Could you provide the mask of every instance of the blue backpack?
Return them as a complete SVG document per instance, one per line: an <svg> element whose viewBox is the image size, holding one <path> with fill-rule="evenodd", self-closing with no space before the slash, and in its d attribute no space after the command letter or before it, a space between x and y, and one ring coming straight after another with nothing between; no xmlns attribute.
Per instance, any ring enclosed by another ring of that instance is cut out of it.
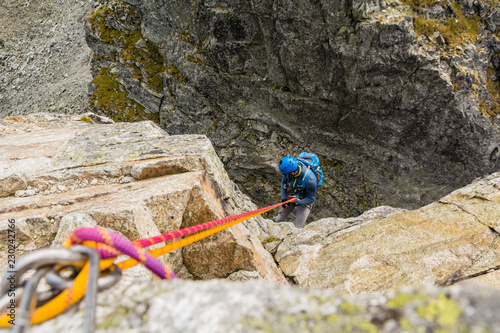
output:
<svg viewBox="0 0 500 333"><path fill-rule="evenodd" d="M317 155L312 153L301 152L298 157L297 160L301 162L307 166L311 171L313 171L316 177L317 181L317 186L319 187L323 182L323 171L320 165L320 163L319 159ZM307 171L304 177L304 181L308 177L309 171Z"/></svg>

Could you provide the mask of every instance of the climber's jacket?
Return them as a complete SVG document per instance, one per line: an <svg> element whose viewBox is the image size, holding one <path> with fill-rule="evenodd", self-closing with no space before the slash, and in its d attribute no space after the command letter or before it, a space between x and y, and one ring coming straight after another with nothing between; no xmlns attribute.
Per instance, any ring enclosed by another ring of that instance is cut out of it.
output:
<svg viewBox="0 0 500 333"><path fill-rule="evenodd" d="M316 177L312 171L305 165L299 161L298 166L299 173L295 176L287 175L284 176L281 183L281 197L282 201L286 200L290 195L298 196L299 200L295 203L299 206L302 206L312 204L315 200L317 188L317 182Z"/></svg>

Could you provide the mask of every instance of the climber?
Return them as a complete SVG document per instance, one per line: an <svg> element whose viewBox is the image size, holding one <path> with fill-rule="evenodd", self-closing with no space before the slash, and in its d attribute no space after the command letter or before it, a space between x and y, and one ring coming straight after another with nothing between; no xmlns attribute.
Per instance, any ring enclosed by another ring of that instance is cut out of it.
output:
<svg viewBox="0 0 500 333"><path fill-rule="evenodd" d="M296 197L298 200L292 203L286 204L275 219L277 223L285 221L296 205L297 207L296 216L294 222L295 227L299 228L303 228L316 198L317 186L317 179L314 173L302 162L290 156L285 156L279 163L279 170L284 175L281 182L281 198L282 202L288 200L292 197Z"/></svg>

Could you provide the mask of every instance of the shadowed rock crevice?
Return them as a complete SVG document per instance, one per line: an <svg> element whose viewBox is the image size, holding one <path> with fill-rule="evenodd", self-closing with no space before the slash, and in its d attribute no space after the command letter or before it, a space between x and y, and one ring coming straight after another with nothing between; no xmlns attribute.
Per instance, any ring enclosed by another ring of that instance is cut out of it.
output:
<svg viewBox="0 0 500 333"><path fill-rule="evenodd" d="M464 276L463 272L466 269L458 271L454 273L447 279L443 282L436 281L436 285L443 286L447 286L459 283L465 281L470 280L481 279L482 276L488 278L488 275L498 274L500 271L500 265L498 265L487 269L483 271L479 271L470 275ZM473 260L472 264L467 268L473 268L474 262L478 262L480 260ZM492 243L497 240L498 236L492 241ZM485 250L485 254L488 255L488 254ZM495 248L492 249L495 250Z"/></svg>
<svg viewBox="0 0 500 333"><path fill-rule="evenodd" d="M494 227L489 226L490 231L498 236L496 236L497 238L500 234L498 231L493 228Z"/></svg>
<svg viewBox="0 0 500 333"><path fill-rule="evenodd" d="M463 207L460 204L456 203L442 202L444 201L439 200L438 202L442 204L448 205L452 205L456 207L462 211L467 214L469 214L474 217L476 221L485 226L489 228L491 232L492 231L495 232L495 230L490 226L480 220L475 214L468 211ZM484 198L479 198L482 200L483 200L490 201ZM472 198L476 198L478 197L474 197Z"/></svg>
<svg viewBox="0 0 500 333"><path fill-rule="evenodd" d="M496 53L498 22L495 8L481 0L482 11L476 12L453 1L440 11L426 2L383 3L368 1L343 2L309 1L293 4L281 1L273 3L203 3L193 0L176 5L168 1L115 3L114 8L103 4L89 22L89 45L94 51L94 90L103 76L131 90L133 72L125 69L132 63L145 63L137 43L116 42L133 25L141 34L141 40L156 46L159 55L157 67L163 71L163 89L157 90L162 99L158 123L170 133L204 133L211 139L231 178L261 207L280 198L276 186L281 178L275 164L279 156L296 155L302 150L315 152L320 156L326 176L312 219L333 215L345 217L356 216L370 208L383 204L397 207L416 208L429 203L478 177L499 169L494 153L500 137L496 128L498 104ZM139 103L148 108L144 98L150 93L143 87L141 99L129 94L130 104ZM94 108L101 113L116 112L104 106ZM122 15L125 7L134 15ZM138 22L129 22L133 16Z"/></svg>

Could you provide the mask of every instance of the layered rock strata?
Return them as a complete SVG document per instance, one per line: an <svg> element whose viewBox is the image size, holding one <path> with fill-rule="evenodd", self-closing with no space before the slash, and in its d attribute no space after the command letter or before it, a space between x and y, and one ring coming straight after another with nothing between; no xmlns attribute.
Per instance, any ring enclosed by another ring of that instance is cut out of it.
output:
<svg viewBox="0 0 500 333"><path fill-rule="evenodd" d="M1 266L5 268L10 220L14 220L18 257L38 248L61 245L67 235L76 228L99 225L114 230L132 240L136 240L217 219L256 208L229 179L209 140L199 135L170 136L152 122L109 124L91 124L91 117L65 117L46 114L9 119L2 122L5 128L17 129L19 133L3 135L0 141L2 177L0 181L0 238ZM221 278L240 272L240 279L259 277L281 283L287 283L269 254L262 246L258 239L243 226L239 225L210 238L163 256L161 260L182 277L196 279Z"/></svg>

